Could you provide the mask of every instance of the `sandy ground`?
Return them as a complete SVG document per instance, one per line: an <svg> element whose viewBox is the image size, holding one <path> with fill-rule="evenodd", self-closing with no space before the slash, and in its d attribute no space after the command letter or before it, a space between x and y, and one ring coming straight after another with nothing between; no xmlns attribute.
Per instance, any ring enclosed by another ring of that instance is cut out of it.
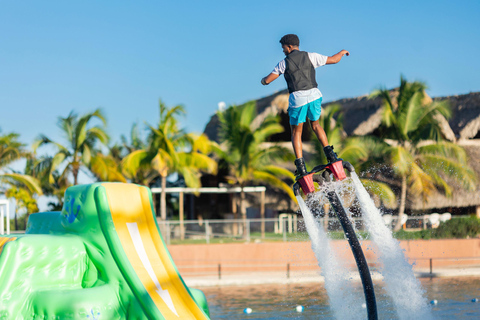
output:
<svg viewBox="0 0 480 320"><path fill-rule="evenodd" d="M305 271L301 272L291 272L287 278L286 272L261 272L226 274L222 274L219 280L218 275L200 276L183 276L185 283L190 287L234 286L269 284L286 284L313 283L324 282L324 278L317 271ZM432 274L429 269L417 269L413 272L417 278L434 277L459 277L468 276L473 277L477 276L480 277L480 267L461 267L457 268L436 268ZM380 280L384 277L378 272L372 272L372 280ZM352 280L361 281L358 273L353 272L349 275Z"/></svg>

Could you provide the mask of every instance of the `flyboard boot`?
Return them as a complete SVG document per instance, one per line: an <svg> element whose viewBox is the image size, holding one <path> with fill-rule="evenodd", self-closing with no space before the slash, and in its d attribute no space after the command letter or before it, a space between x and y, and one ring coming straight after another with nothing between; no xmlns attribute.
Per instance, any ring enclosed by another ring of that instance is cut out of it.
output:
<svg viewBox="0 0 480 320"><path fill-rule="evenodd" d="M305 162L303 156L302 158L298 158L294 161L296 168L295 175L297 180L306 175L307 173Z"/></svg>
<svg viewBox="0 0 480 320"><path fill-rule="evenodd" d="M315 192L314 182L316 182L320 185L324 182L331 182L330 174L333 174L335 180L340 181L346 178L345 169L352 173L354 170L353 166L349 162L337 157L337 154L333 150L333 146L325 146L324 150L328 163L323 165L318 165L308 172L306 169L303 157L295 160L295 164L297 168L295 173L296 177L296 182L294 186L294 192L299 191L300 188L305 195ZM299 190L295 190L296 187Z"/></svg>

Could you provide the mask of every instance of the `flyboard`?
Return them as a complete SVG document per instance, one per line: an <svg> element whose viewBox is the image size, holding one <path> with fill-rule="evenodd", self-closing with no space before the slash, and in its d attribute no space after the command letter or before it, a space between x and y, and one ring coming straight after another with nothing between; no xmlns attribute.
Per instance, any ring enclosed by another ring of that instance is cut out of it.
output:
<svg viewBox="0 0 480 320"><path fill-rule="evenodd" d="M355 259L363 286L366 303L367 312L369 320L376 320L378 319L374 289L368 265L361 247L352 225L335 191L330 190L326 192L327 197L337 216L341 224L347 238ZM337 161L323 165L316 166L311 171L297 179L293 187L295 195L300 195L300 188L305 195L312 194L315 190L313 182L317 182L320 186L325 182L330 182L330 174L331 172L336 180L340 181L346 178L344 168L351 172L355 171L353 167L349 162L337 158Z"/></svg>

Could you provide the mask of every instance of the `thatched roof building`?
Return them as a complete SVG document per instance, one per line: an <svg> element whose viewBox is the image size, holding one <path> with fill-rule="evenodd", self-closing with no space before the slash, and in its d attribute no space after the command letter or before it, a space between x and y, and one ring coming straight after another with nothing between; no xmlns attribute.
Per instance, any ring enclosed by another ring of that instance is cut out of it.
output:
<svg viewBox="0 0 480 320"><path fill-rule="evenodd" d="M468 208L460 211L464 213L476 212L480 217L480 91L468 94L433 98L433 101L448 101L452 109L452 117L448 120L440 118L443 133L448 140L453 141L465 147L470 160L470 164L479 178L476 192L468 192L458 189L452 197L448 198L439 192L429 198L427 202L417 198L410 198L407 208L411 211L442 210L456 211L456 208ZM334 104L339 104L344 112L344 130L348 136L353 135L363 135L372 134L381 122L382 102L380 98L371 99L366 95L360 97L350 98L324 103L321 107L326 108ZM269 96L256 100L258 115L254 122L261 122L268 113L280 114L282 124L285 128L285 133L275 137L275 141L289 143L290 139L290 130L286 111L288 107L288 92L284 90ZM218 132L219 124L217 116L213 115L204 131L210 139L218 141ZM310 148L306 142L305 149Z"/></svg>

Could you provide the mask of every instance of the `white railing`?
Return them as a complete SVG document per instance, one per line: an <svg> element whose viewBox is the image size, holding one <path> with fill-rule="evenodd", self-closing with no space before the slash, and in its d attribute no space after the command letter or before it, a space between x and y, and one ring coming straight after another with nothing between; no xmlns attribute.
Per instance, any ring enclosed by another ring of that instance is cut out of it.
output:
<svg viewBox="0 0 480 320"><path fill-rule="evenodd" d="M158 218L158 224L162 235L167 244L171 244L172 241L183 240L191 240L209 244L214 239L219 242L224 239L244 241L248 242L258 240L273 240L294 241L303 240L307 237L304 222L302 217L295 214L280 214L279 218L255 219L251 219L193 220L182 221L172 220L163 221ZM407 216L403 221L403 228L407 230L419 230L432 227L430 215L416 216L415 217ZM335 217L317 217L317 221L322 225L327 232L336 231L342 232L342 229L339 220ZM356 231L365 231L364 223L362 218L350 218L351 221ZM395 216L384 217L385 224L391 228L396 225L397 217Z"/></svg>

